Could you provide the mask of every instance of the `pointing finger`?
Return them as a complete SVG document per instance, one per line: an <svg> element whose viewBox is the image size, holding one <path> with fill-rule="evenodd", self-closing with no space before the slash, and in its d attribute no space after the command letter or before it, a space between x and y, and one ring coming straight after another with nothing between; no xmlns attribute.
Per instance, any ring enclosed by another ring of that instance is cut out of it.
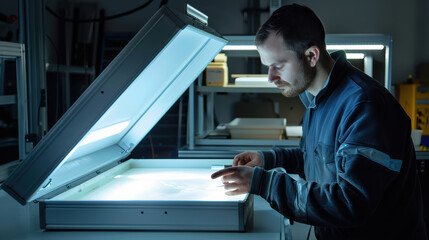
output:
<svg viewBox="0 0 429 240"><path fill-rule="evenodd" d="M213 179L215 179L221 176L228 175L236 172L236 168L234 167L228 167L230 168L226 168L218 171L212 174L211 177Z"/></svg>

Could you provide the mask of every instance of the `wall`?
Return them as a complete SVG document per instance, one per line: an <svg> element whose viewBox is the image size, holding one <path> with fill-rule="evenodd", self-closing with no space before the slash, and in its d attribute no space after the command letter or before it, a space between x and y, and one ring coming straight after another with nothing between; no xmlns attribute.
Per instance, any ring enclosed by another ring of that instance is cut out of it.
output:
<svg viewBox="0 0 429 240"><path fill-rule="evenodd" d="M326 0L322 1L306 0L291 1L283 0L287 4L295 2L309 6L317 13L325 25L327 33L376 33L391 34L393 38L393 70L392 83L402 82L410 74L415 74L417 65L424 62L429 62L429 19L426 15L429 11L429 0L411 0L407 1L397 0L380 0L376 1L368 0L355 1L351 0ZM193 0L171 0L168 4L171 8L181 9L186 1L209 16L209 24L219 32L226 35L237 34L247 34L248 30L241 10L247 7L248 0L207 0L203 1ZM160 1L155 0L148 8L125 17L106 22L106 31L136 32L158 8ZM106 15L121 13L142 4L142 1L126 0L119 1L115 0L81 0L68 2L98 2L106 11ZM0 0L1 12L6 14L11 13L17 14L17 0ZM16 34L17 23L10 25L0 23L0 36L4 36L11 28ZM48 5L54 7L65 0L46 0ZM55 19L47 16L48 24L54 24ZM261 0L261 7L267 6L268 0ZM261 21L265 20L268 15L262 14Z"/></svg>
<svg viewBox="0 0 429 240"><path fill-rule="evenodd" d="M244 34L245 27L241 15L241 10L247 7L247 0L215 0L207 0L203 1L193 0L171 0L167 2L170 8L180 10L185 9L185 3L188 3L209 16L209 25L217 30L220 34ZM130 31L132 32L138 30L151 16L158 8L160 3L160 0L155 0L145 9L120 19L112 20L106 23L105 30L107 32ZM142 4L143 1L122 1L120 5L117 5L118 1L106 0L108 1L99 1L101 7L106 10L106 15L110 15L126 11Z"/></svg>
<svg viewBox="0 0 429 240"><path fill-rule="evenodd" d="M294 3L306 5L313 9L325 25L327 34L340 33L379 33L392 35L393 41L393 65L392 80L394 84L404 81L410 73L415 75L416 67L420 62L429 62L429 47L427 43L429 39L429 20L425 17L429 9L429 4L427 0L412 0L408 1L396 0L380 0L376 1L368 0L355 1L351 0L326 0L322 1L306 0L291 1L285 0L285 4ZM248 0L208 0L204 1L192 0L187 1L181 0L168 1L169 8L181 9L186 1L209 16L209 25L222 34L228 35L237 34L248 34L248 30L241 10L247 7ZM119 19L108 21L105 26L107 32L135 32L145 23L154 11L158 8L160 1L154 1L148 8ZM107 0L99 1L100 7L106 9L106 15L116 14L133 8L140 5L142 1L128 0L124 1ZM261 7L267 7L267 0L261 0ZM261 21L266 20L268 14L262 14ZM48 5L56 1L50 0Z"/></svg>
<svg viewBox="0 0 429 240"><path fill-rule="evenodd" d="M429 19L428 15L429 11L429 0L417 0L416 9L416 24L415 41L416 39L415 46L415 59L417 64L427 63L427 68L429 68ZM429 74L429 69L426 69L425 72ZM429 76L424 76L428 78Z"/></svg>
<svg viewBox="0 0 429 240"><path fill-rule="evenodd" d="M18 34L17 34L19 22L17 19L15 22L11 23L6 23L2 21L0 21L0 41L8 41L17 42L18 40ZM18 1L16 0L0 0L0 13L4 15L8 16L12 14L18 16ZM12 32L12 37L10 40L9 37L8 32Z"/></svg>

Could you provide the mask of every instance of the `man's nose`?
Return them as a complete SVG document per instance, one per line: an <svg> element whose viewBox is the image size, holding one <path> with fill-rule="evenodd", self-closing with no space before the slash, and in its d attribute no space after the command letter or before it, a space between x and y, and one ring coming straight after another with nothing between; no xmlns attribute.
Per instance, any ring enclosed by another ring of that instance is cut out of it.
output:
<svg viewBox="0 0 429 240"><path fill-rule="evenodd" d="M271 83L272 83L279 79L277 72L273 67L269 67L268 72L268 82Z"/></svg>

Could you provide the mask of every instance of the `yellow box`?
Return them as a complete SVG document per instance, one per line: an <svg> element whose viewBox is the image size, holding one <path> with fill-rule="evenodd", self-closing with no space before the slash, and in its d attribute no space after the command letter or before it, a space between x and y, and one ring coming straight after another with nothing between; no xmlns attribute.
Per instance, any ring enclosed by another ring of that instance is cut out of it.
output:
<svg viewBox="0 0 429 240"><path fill-rule="evenodd" d="M411 125L412 129L419 129L423 130L423 135L429 135L429 86L425 84L421 84L421 80L417 79L413 79L413 83L401 84L399 86L399 102L405 111L411 119Z"/></svg>
<svg viewBox="0 0 429 240"><path fill-rule="evenodd" d="M211 62L206 68L206 85L209 86L226 86L228 83L228 70L226 62Z"/></svg>

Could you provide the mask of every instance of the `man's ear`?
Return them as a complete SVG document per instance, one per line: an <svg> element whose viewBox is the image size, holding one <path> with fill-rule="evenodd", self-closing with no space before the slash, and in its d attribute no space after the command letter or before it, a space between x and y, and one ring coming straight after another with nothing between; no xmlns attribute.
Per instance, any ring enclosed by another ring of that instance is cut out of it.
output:
<svg viewBox="0 0 429 240"><path fill-rule="evenodd" d="M310 66L311 67L315 67L320 57L320 49L316 46L311 46L305 51L305 55L308 62Z"/></svg>

